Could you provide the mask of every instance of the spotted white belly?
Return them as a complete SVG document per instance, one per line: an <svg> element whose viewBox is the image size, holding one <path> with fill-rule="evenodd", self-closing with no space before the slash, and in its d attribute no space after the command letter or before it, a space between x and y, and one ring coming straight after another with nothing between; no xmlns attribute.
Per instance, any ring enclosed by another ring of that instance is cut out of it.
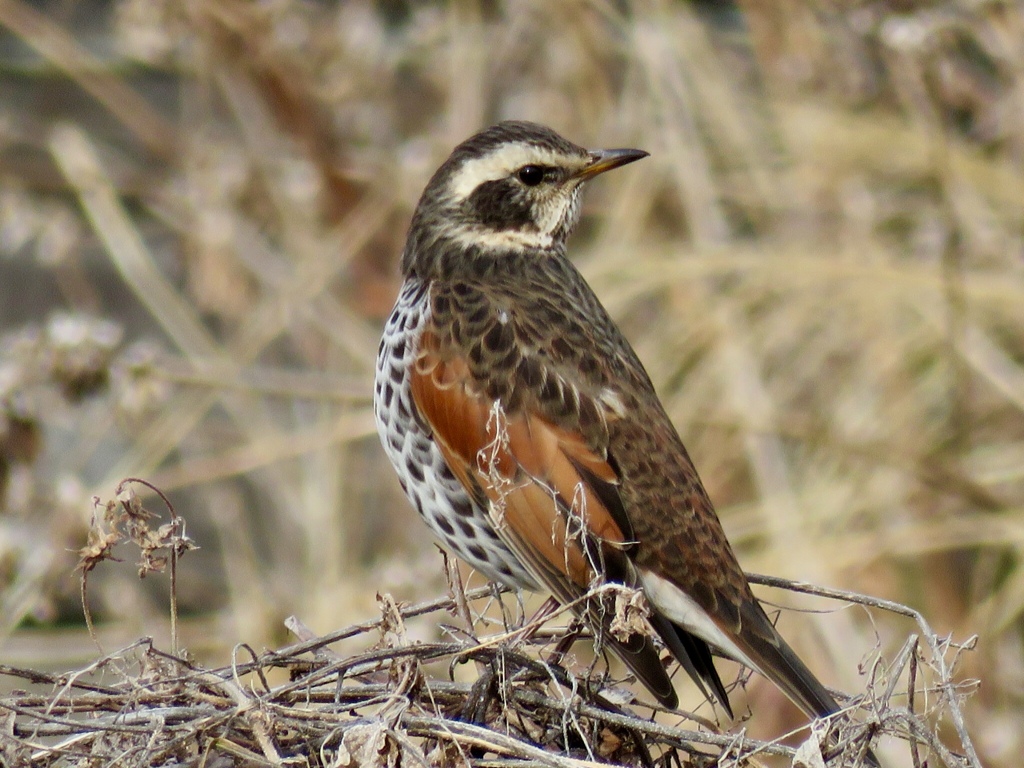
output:
<svg viewBox="0 0 1024 768"><path fill-rule="evenodd" d="M405 493L428 526L445 547L490 579L517 587L536 589L535 582L493 530L486 511L475 504L448 467L443 455L417 415L412 397L408 373L416 354L420 332L429 319L428 287L420 281L411 279L406 281L386 325L377 358L375 381L374 408L377 429L385 451L396 471Z"/></svg>

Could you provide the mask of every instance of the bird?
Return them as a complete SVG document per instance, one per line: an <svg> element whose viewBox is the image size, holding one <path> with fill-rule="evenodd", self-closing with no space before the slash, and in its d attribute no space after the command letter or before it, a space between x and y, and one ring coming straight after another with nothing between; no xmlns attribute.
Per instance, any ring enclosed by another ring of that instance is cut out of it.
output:
<svg viewBox="0 0 1024 768"><path fill-rule="evenodd" d="M837 701L781 636L752 591L694 465L637 354L566 253L566 243L580 217L581 191L596 176L649 156L639 149L587 150L539 123L507 120L480 131L456 147L429 180L412 215L401 263L403 282L380 343L375 372L374 411L379 437L408 499L442 545L492 581L527 590L547 589L558 602L572 606L663 707L678 708L678 696L652 634L611 632L614 609L606 584L641 592L648 603L650 628L707 699L711 697L733 718L729 696L713 660L713 650L765 676L812 719L839 712Z"/></svg>

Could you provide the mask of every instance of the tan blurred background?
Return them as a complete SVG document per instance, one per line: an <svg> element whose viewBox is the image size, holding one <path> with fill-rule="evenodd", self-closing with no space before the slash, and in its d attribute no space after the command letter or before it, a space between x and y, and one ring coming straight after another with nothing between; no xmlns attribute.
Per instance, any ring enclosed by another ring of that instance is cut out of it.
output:
<svg viewBox="0 0 1024 768"><path fill-rule="evenodd" d="M509 117L539 120L587 146L637 146L653 156L592 186L571 252L638 350L698 466L746 569L870 593L909 604L959 642L978 635L977 648L959 658L958 680L981 679L964 708L985 764L1014 767L1024 746L1024 567L1024 4L992 1L784 2L581 1L325 2L220 0L0 1L0 661L19 666L63 670L85 665L98 654L81 617L76 551L85 544L95 495L106 501L124 476L144 477L168 493L200 549L182 559L178 588L184 645L202 662L224 665L237 642L268 648L289 642L281 620L294 613L320 633L375 615L378 590L412 601L444 592L441 558L401 495L373 432L370 396L376 342L396 291L405 227L423 184L454 145L484 125ZM859 692L877 653L890 660L916 627L890 614L762 591L773 601L822 613L784 612L783 631L829 684ZM90 576L89 597L100 643L109 651L145 635L168 638L167 578L135 575L137 552L125 546ZM754 703L753 733L777 734L794 716ZM778 694L754 681L750 697L778 703Z"/></svg>

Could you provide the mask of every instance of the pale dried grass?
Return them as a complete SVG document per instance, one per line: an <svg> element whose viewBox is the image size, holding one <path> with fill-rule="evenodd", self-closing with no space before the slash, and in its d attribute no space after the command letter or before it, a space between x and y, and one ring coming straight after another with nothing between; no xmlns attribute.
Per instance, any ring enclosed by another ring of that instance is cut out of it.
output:
<svg viewBox="0 0 1024 768"><path fill-rule="evenodd" d="M411 516L376 446L369 406L371 368L380 325L394 295L405 223L425 180L455 142L500 117L538 119L587 144L643 146L653 157L594 187L572 252L645 361L696 460L746 568L892 597L920 609L943 634L981 640L959 669L984 685L964 708L986 765L1014 765L1020 748L1024 579L1018 565L1024 507L1024 208L1021 10L1014 3L744 3L592 2L318 4L123 0L105 12L89 3L39 7L15 0L0 5L7 98L0 108L0 328L1 631L18 667L63 669L92 652L80 620L72 552L84 544L93 494L106 498L123 477L144 477L190 508L190 534L203 548L184 562L178 584L183 642L217 665L234 644L279 645L282 617L296 613L326 632L372 612L380 588L410 599L436 594L440 572ZM788 635L813 667L842 689L862 690L855 668L875 648L894 659L913 628L899 620L848 612L785 616ZM97 630L107 648L167 630L160 592L108 563L91 583ZM782 733L794 720L769 689L755 685L757 735Z"/></svg>

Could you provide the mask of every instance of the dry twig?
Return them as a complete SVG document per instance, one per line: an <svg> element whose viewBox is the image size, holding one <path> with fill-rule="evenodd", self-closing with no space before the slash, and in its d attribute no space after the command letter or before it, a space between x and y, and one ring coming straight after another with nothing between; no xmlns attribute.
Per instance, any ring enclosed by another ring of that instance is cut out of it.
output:
<svg viewBox="0 0 1024 768"><path fill-rule="evenodd" d="M538 661L536 654L561 639L560 633L501 632L500 636L475 639L466 633L447 643L410 642L404 623L415 616L444 611L458 615L475 601L493 597L491 586L410 606L401 606L388 596L380 597L382 617L317 638L296 619L288 620L303 642L218 669L204 670L143 640L76 673L59 676L0 666L0 676L29 683L36 692L18 691L0 700L5 730L0 756L10 764L69 765L81 757L104 761L129 752L138 765L219 755L235 764L327 766L365 764L449 765L452 760L477 767L505 765L577 768L601 762L646 766L653 758L683 764L755 765L761 756L793 757L794 750L777 742L759 742L739 733L716 733L696 723L689 729L655 714L658 710L633 700L627 708L609 702L631 700L597 667L565 668ZM759 582L891 611L917 619L929 653L922 666L917 638L911 638L895 662L875 678L863 701L870 714L866 726L841 717L814 729L801 754L820 754L825 765L858 767L872 731L932 754L932 764L955 768L978 765L965 730L961 735L967 758L956 756L938 740L936 725L946 717L961 725L960 694L944 653L963 647L938 639L918 613L901 605L864 596L756 576ZM913 708L920 695L901 707L893 703L897 679L909 668L911 685L943 694L921 713ZM445 679L444 670L471 659L483 673L476 683ZM362 648L353 653L326 652L325 646L342 640L361 640ZM270 684L273 669L289 671L289 681ZM838 739L826 739L828 729L837 731Z"/></svg>

